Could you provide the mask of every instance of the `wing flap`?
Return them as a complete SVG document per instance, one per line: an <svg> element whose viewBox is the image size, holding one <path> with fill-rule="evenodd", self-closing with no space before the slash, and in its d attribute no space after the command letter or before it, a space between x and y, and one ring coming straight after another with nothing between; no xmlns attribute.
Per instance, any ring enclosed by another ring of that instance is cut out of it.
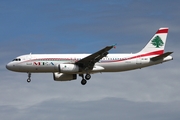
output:
<svg viewBox="0 0 180 120"><path fill-rule="evenodd" d="M167 52L165 53L164 53L158 56L154 57L149 60L153 61L157 61L162 59L168 56L174 52Z"/></svg>

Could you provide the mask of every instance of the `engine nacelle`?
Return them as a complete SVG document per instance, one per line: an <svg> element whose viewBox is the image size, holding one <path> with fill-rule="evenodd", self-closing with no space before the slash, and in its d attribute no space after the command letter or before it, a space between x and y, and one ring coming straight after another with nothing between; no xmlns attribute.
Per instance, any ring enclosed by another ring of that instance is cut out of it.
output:
<svg viewBox="0 0 180 120"><path fill-rule="evenodd" d="M74 64L60 64L59 66L58 64L58 69L59 73L74 73L79 72L79 66L78 66Z"/></svg>
<svg viewBox="0 0 180 120"><path fill-rule="evenodd" d="M60 73L53 73L53 77L55 81L69 81L77 79L77 75L76 74L72 74Z"/></svg>

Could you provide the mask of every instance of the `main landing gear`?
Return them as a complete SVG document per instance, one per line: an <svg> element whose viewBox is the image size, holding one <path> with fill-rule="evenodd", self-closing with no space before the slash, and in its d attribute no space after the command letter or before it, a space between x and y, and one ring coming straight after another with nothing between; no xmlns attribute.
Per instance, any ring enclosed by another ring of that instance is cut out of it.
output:
<svg viewBox="0 0 180 120"><path fill-rule="evenodd" d="M90 74L86 74L84 79L84 74L80 74L78 75L82 77L81 84L84 85L87 83L87 79L88 81L91 77L91 75Z"/></svg>
<svg viewBox="0 0 180 120"><path fill-rule="evenodd" d="M31 73L28 73L28 77L27 81L28 83L31 82Z"/></svg>

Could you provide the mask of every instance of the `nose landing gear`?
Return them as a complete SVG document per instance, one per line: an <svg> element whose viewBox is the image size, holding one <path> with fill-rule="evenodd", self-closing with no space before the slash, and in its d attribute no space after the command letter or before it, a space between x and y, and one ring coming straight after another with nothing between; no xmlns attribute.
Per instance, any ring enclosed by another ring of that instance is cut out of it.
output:
<svg viewBox="0 0 180 120"><path fill-rule="evenodd" d="M28 77L27 82L30 83L31 81L31 73L28 73Z"/></svg>

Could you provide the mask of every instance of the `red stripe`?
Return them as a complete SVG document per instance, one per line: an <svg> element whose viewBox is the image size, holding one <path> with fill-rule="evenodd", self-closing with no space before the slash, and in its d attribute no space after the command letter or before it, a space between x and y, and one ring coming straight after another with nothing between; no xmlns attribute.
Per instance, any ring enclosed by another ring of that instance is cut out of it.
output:
<svg viewBox="0 0 180 120"><path fill-rule="evenodd" d="M159 29L156 33L156 34L167 33L168 33L168 28L163 28L165 29Z"/></svg>
<svg viewBox="0 0 180 120"><path fill-rule="evenodd" d="M159 55L164 53L164 50L158 50L160 51L156 51L145 54L139 55L142 57L154 55Z"/></svg>
<svg viewBox="0 0 180 120"><path fill-rule="evenodd" d="M159 55L164 53L164 50L158 50L160 51L149 52L151 53L142 54L128 58L123 59L119 60L105 61L105 63L108 62L106 63L111 62L117 62L129 60L141 57L145 57L155 55Z"/></svg>

